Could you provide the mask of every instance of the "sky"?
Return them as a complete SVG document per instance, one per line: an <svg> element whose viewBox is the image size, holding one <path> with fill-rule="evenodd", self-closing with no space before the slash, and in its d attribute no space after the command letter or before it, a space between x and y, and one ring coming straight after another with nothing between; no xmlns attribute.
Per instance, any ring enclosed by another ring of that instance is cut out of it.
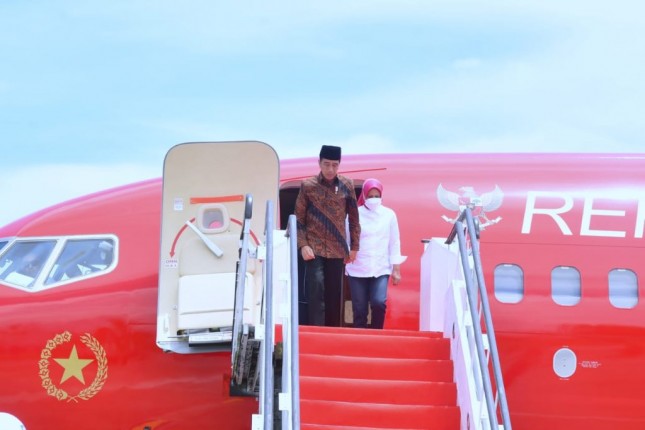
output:
<svg viewBox="0 0 645 430"><path fill-rule="evenodd" d="M342 146L344 154L409 152L590 152L641 153L645 135L645 2L634 0L523 0L421 0L233 1L205 0L33 0L0 2L0 172L0 225L55 203L100 190L162 175L164 157L170 148L183 142L258 140L274 146L280 158L317 156L322 144Z"/></svg>

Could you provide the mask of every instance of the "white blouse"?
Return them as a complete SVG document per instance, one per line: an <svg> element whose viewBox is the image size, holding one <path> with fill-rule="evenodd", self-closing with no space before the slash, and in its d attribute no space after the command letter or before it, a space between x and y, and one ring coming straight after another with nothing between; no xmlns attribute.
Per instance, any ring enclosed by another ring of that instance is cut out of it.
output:
<svg viewBox="0 0 645 430"><path fill-rule="evenodd" d="M402 264L408 257L401 256L400 245L400 238L397 218L395 212L391 209L381 205L374 210L369 210L364 205L359 207L359 218L361 229L359 247L355 261L346 265L347 274L354 277L375 277L392 274L392 264Z"/></svg>

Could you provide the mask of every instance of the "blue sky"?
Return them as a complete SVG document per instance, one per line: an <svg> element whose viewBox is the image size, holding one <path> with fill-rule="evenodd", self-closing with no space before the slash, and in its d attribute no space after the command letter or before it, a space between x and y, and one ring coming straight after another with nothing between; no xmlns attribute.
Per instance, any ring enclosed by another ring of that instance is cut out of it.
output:
<svg viewBox="0 0 645 430"><path fill-rule="evenodd" d="M641 152L645 134L645 25L645 3L636 0L594 1L458 1L355 0L347 1L121 1L53 1L0 2L0 128L2 135L0 194L0 225L33 211L79 195L142 179L161 176L164 155L174 144L190 141L262 140L274 146L281 158L316 155L322 144L342 145L344 153L391 152Z"/></svg>

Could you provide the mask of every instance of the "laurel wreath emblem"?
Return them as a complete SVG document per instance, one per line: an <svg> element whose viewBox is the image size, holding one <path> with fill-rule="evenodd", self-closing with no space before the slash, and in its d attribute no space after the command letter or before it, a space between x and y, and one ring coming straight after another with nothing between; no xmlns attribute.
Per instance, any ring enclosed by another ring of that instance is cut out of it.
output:
<svg viewBox="0 0 645 430"><path fill-rule="evenodd" d="M66 331L58 334L48 341L45 347L41 352L41 357L39 363L39 374L42 380L42 385L49 395L54 397L60 401L64 400L78 402L78 399L88 400L99 392L102 388L107 378L107 358L104 350L96 338L87 333L80 337L83 344L87 346L94 354L96 358L98 366L96 377L90 386L82 390L76 395L71 395L64 390L56 386L52 381L49 375L49 360L52 356L52 352L59 346L70 341L73 338L70 332Z"/></svg>

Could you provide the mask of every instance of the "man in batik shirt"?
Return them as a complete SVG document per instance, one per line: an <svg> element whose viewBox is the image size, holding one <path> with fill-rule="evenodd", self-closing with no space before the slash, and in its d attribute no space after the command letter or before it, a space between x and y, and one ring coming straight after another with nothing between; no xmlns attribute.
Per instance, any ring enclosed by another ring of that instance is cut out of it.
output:
<svg viewBox="0 0 645 430"><path fill-rule="evenodd" d="M356 196L352 180L337 174L341 158L341 147L322 145L319 158L320 174L303 181L296 201L295 210L297 221L298 247L305 262L305 289L308 300L308 324L320 326L341 326L342 288L345 263L353 261L359 248L360 229ZM346 236L346 218L349 226L349 242Z"/></svg>

